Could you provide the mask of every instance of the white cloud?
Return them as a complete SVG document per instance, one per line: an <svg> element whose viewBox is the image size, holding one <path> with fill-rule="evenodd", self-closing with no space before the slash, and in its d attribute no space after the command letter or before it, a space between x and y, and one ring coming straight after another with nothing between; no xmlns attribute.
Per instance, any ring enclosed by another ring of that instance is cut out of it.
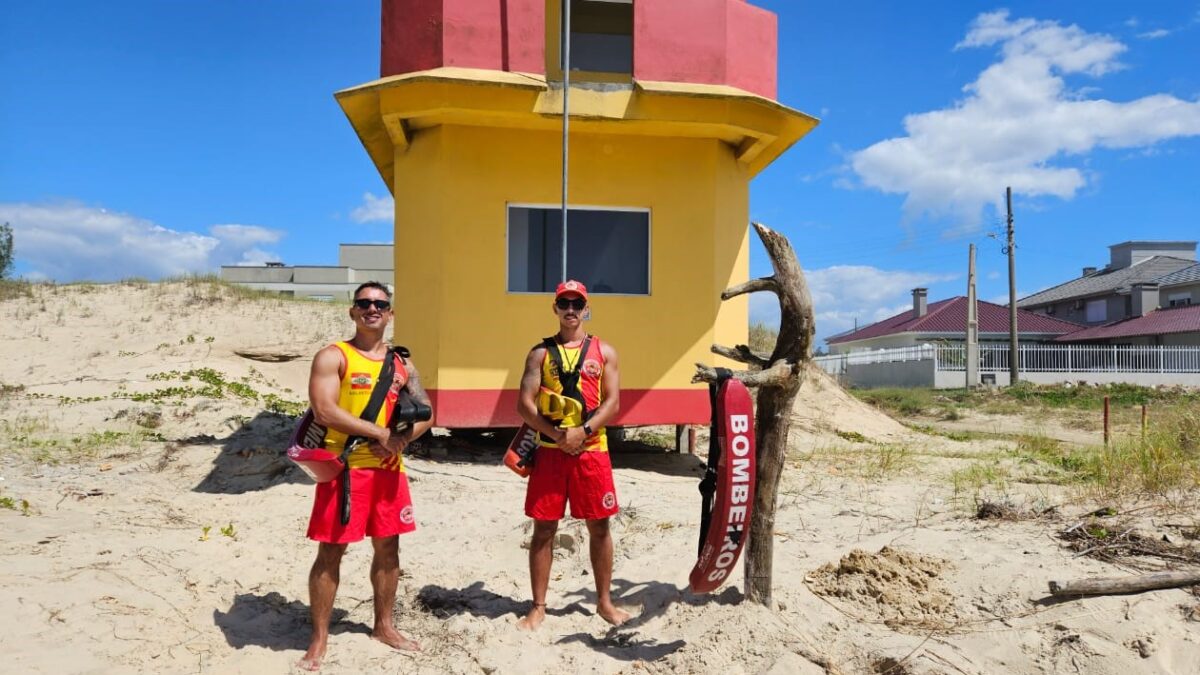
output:
<svg viewBox="0 0 1200 675"><path fill-rule="evenodd" d="M1141 39L1158 39L1166 37L1170 35L1172 31L1165 29L1157 29L1137 34L1137 37Z"/></svg>
<svg viewBox="0 0 1200 675"><path fill-rule="evenodd" d="M380 222L392 222L394 217L394 199L390 194L382 197L376 197L373 193L368 192L363 194L363 204L353 209L350 214L350 218L357 223Z"/></svg>
<svg viewBox="0 0 1200 675"><path fill-rule="evenodd" d="M279 258L260 247L278 242L284 236L281 232L257 226L226 224L211 226L208 235L169 229L135 216L75 203L0 203L0 221L10 222L14 231L14 258L28 268L27 277L33 279L108 281L136 276L154 279L178 274L211 272L223 264L258 264Z"/></svg>
<svg viewBox="0 0 1200 675"><path fill-rule="evenodd" d="M1095 92L1069 89L1062 76L1082 74L1097 77L1121 68L1117 58L1127 47L1110 36L1086 32L1077 26L1027 19L1010 20L1006 10L978 16L957 49L998 46L1002 57L964 88L967 97L948 108L910 115L903 120L907 135L884 140L851 155L849 163L862 185L888 193L905 195L904 212L909 219L923 214L954 219L960 224L977 225L987 204L1000 208L1004 186L1011 186L1016 194L1070 199L1089 182L1087 173L1068 163L1068 158L1082 156L1097 148L1142 148L1176 137L1200 135L1200 101L1186 101L1167 94L1155 94L1124 103L1086 97Z"/></svg>
<svg viewBox="0 0 1200 675"><path fill-rule="evenodd" d="M911 307L911 290L916 287L926 287L930 284L955 279L958 275L953 275L897 270L884 270L868 266L833 266L826 268L806 271L806 278L813 301L818 343L828 336L853 328L856 322L861 327L892 316ZM752 322L778 326L779 310L775 295L768 293L756 293L750 296L750 316ZM929 298L931 302L943 298Z"/></svg>

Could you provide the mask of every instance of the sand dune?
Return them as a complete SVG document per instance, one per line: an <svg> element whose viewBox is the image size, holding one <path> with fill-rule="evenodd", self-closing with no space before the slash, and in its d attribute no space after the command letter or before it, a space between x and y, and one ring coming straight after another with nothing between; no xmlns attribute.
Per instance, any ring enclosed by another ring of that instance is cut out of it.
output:
<svg viewBox="0 0 1200 675"><path fill-rule="evenodd" d="M550 615L542 631L529 636L514 629L528 603L523 482L499 465L499 451L440 435L408 462L419 530L403 538L397 625L426 647L420 655L399 654L370 639L369 546L353 546L345 560L326 672L528 673L533 672L792 673L898 673L1200 673L1200 599L1183 589L1046 604L1046 579L1125 573L1109 564L1074 555L1050 536L1086 507L1066 504L1056 518L997 523L977 521L953 497L947 455L984 452L997 441L962 443L917 434L846 394L824 376L812 375L796 406L792 453L784 476L776 528L774 609L742 602L740 574L713 596L694 596L684 588L696 545L700 458L646 449L613 453L623 512L616 520L616 598L638 615L629 625L612 630L596 616L585 533L580 523L563 521L550 592ZM279 456L292 422L286 411L303 398L310 354L348 330L343 308L315 303L239 298L217 285L174 283L34 288L32 295L0 302L0 328L11 353L0 361L2 448L0 530L0 651L13 672L285 672L301 655L308 637L306 574L316 546L303 537L313 486ZM907 447L907 465L870 472L885 447ZM1196 520L1187 513L1145 522L1151 528ZM1034 486L1030 499L1057 500L1048 487ZM847 443L848 431L866 441Z"/></svg>

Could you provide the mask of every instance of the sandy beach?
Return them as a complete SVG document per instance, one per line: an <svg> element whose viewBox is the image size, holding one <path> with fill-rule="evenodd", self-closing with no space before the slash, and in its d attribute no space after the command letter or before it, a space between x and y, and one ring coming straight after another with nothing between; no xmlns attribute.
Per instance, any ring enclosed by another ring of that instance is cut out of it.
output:
<svg viewBox="0 0 1200 675"><path fill-rule="evenodd" d="M964 460L1011 446L1005 438L960 440L915 431L860 402L814 371L797 402L776 527L773 608L743 602L740 572L712 596L694 596L685 587L696 549L702 458L659 448L670 429L631 430L632 444L612 453L622 513L616 518L615 599L636 617L615 629L596 616L585 528L566 519L558 534L547 621L536 634L520 633L515 623L529 606L524 482L502 466L497 443L436 433L407 460L419 530L402 538L397 626L424 645L421 654L398 653L371 639L370 545L352 545L344 562L329 653L322 672L489 673L1200 673L1200 597L1188 588L1060 601L1048 598L1048 580L1127 575L1141 570L1079 555L1058 535L1097 507L1058 485L1028 483L1007 495L1028 517L980 519L975 508L981 494L965 496L948 477ZM314 487L282 454L315 350L352 330L343 307L312 302L243 298L214 283L33 286L30 294L0 302L0 329L11 353L0 362L2 446L0 530L0 649L10 670L17 673L288 672L308 641L307 572L316 548L304 535ZM1195 509L1149 502L1122 505L1121 521L1149 538L1192 546L1200 520Z"/></svg>

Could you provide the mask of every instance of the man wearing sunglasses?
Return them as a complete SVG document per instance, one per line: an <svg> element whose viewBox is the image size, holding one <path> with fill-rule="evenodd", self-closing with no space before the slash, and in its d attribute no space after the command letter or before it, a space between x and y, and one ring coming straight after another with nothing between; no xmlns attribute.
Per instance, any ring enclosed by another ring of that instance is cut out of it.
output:
<svg viewBox="0 0 1200 675"><path fill-rule="evenodd" d="M613 562L613 544L608 521L618 510L605 428L619 410L619 386L617 350L584 331L583 318L588 308L587 288L582 283L572 280L558 284L552 309L559 323L558 333L533 348L527 357L518 400L518 413L531 428L539 432L539 445L528 481L525 512L535 522L529 556L533 606L518 625L525 630L535 630L544 620L555 533L569 501L572 517L586 520L589 536L590 554L597 591L597 613L612 625L621 625L630 615L613 605L610 594Z"/></svg>
<svg viewBox="0 0 1200 675"><path fill-rule="evenodd" d="M372 637L394 648L415 651L421 647L395 629L392 616L399 575L398 536L416 529L401 452L431 426L431 422L416 422L400 433L386 427L401 389L405 389L415 401L430 405L413 361L394 354L394 373L378 416L373 422L361 419L390 350L384 335L392 316L390 289L377 282L366 282L357 288L348 314L355 324L354 338L325 347L314 357L309 384L310 403L316 422L326 427L326 450L340 455L349 437L361 437L369 441L354 447L348 456L350 487L350 522L342 524L341 499L343 476L318 485L307 536L320 544L309 578L312 631L310 646L298 666L310 672L319 668L327 647L330 620L339 580L340 563L348 545L369 536L375 549L370 575L374 593L374 625Z"/></svg>

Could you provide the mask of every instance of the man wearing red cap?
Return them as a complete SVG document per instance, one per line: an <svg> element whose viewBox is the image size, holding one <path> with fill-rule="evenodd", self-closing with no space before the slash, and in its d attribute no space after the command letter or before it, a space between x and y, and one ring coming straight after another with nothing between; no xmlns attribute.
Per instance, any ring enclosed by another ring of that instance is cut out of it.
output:
<svg viewBox="0 0 1200 675"><path fill-rule="evenodd" d="M605 427L619 410L619 386L617 350L584 331L583 318L589 302L585 285L571 279L558 285L552 309L559 322L559 331L533 348L527 357L518 400L518 413L531 428L539 432L539 445L528 484L525 511L535 521L529 555L533 606L518 625L525 630L535 630L544 620L555 533L569 501L572 517L586 520L589 533L590 554L597 591L597 613L612 625L621 625L630 615L613 605L610 594L613 559L613 545L608 519L618 511Z"/></svg>

